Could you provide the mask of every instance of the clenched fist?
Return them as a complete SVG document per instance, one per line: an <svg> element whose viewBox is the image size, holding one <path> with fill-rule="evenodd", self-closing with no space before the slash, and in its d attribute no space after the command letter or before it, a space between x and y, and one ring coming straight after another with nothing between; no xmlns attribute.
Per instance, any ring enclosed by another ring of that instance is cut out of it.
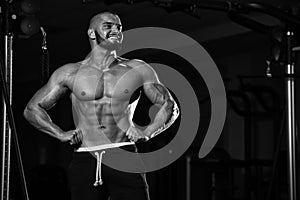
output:
<svg viewBox="0 0 300 200"><path fill-rule="evenodd" d="M64 142L68 142L72 145L81 143L83 139L83 135L81 130L79 129L74 129L76 130L71 130L64 133L59 137L60 141Z"/></svg>

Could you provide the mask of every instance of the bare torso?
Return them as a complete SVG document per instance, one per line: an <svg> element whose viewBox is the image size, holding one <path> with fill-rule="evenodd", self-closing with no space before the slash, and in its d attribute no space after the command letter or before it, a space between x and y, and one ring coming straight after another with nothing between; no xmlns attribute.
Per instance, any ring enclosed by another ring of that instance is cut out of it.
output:
<svg viewBox="0 0 300 200"><path fill-rule="evenodd" d="M142 79L138 72L123 62L119 62L109 67L109 69L105 71L100 70L87 64L81 64L76 72L72 77L71 85L68 85L72 92L71 96L73 108L73 114L76 127L82 130L83 137L82 146L92 146L104 144L128 141L128 139L125 134L127 130L132 122L132 115L135 108L134 104L130 104L130 100L135 91L142 85ZM134 99L136 100L138 96Z"/></svg>
<svg viewBox="0 0 300 200"><path fill-rule="evenodd" d="M90 147L103 144L123 142L130 140L135 141L145 141L155 136L163 131L171 125L178 116L179 111L177 106L167 89L160 82L154 69L149 65L143 61L138 59L126 60L117 56L116 50L122 42L122 26L119 18L111 14L105 14L94 20L90 25L88 32L89 39L92 51L85 60L79 63L69 63L62 66L55 70L45 85L37 91L28 103L24 111L24 117L35 127L39 130L63 142L67 142L72 145L79 144ZM76 129L72 130L63 130L52 121L47 111L53 107L57 102L67 91L71 92L73 115ZM159 109L151 122L145 129L141 130L133 125L132 118L139 95L138 89L142 89L146 97L155 105L159 107Z"/></svg>

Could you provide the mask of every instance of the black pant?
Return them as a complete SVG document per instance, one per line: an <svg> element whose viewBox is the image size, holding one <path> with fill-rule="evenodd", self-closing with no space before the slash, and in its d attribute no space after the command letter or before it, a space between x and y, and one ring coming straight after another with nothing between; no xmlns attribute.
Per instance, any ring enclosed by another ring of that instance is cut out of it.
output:
<svg viewBox="0 0 300 200"><path fill-rule="evenodd" d="M130 173L119 171L102 164L102 171L101 173L103 181L103 184L95 187L94 185L95 179L95 174L97 162L95 157L89 152L75 152L74 154L68 170L69 183L72 197L72 200L108 200L109 196L111 198L109 200L149 200L148 186L146 181L145 174L137 173ZM105 159L109 159L109 152L104 154ZM121 148L123 149L136 147L132 146L125 146ZM106 149L105 152L110 151L110 149Z"/></svg>

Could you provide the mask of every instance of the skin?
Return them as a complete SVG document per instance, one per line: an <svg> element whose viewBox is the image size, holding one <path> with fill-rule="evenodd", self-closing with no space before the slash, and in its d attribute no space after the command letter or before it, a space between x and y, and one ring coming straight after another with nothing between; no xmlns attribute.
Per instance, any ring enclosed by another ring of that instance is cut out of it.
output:
<svg viewBox="0 0 300 200"><path fill-rule="evenodd" d="M149 65L140 60L127 60L116 56L116 50L121 44L123 39L121 22L118 16L110 13L102 13L92 18L88 32L89 39L92 51L88 57L82 62L67 64L57 69L51 76L47 84L37 91L27 105L24 111L25 118L34 126L41 131L64 142L68 142L71 144L79 144L82 146L93 146L111 143L131 141L146 140L155 136L170 126L178 116L179 112L178 107L168 91L159 81L156 73ZM138 96L130 101L134 93L141 85L146 95L159 109L153 121L146 129L142 130L135 127L132 118L138 98ZM69 93L72 101L74 118L76 129L74 130L64 131L53 122L46 111L52 108L63 95Z"/></svg>

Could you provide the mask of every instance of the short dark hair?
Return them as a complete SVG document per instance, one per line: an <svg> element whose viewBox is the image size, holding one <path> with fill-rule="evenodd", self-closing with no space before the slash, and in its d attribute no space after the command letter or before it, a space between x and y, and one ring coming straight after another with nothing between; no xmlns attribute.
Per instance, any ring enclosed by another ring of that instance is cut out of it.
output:
<svg viewBox="0 0 300 200"><path fill-rule="evenodd" d="M101 17L103 14L111 14L116 16L120 16L115 12L107 10L104 10L99 13L95 14L91 17L89 22L89 26L88 28L94 27L97 22Z"/></svg>

